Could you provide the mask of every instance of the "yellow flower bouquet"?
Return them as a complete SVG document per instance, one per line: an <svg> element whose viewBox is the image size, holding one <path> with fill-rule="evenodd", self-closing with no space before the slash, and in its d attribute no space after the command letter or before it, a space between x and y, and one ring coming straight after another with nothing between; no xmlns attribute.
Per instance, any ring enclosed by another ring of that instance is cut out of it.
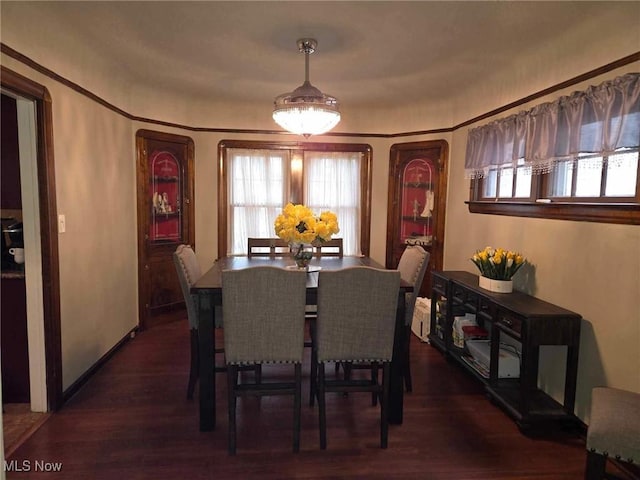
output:
<svg viewBox="0 0 640 480"><path fill-rule="evenodd" d="M339 227L336 215L329 211L324 211L318 216L313 213L311 209L303 205L288 203L284 208L282 213L276 219L274 223L275 232L278 237L290 244L294 257L299 265L309 261L312 255L311 252L304 252L304 245L310 245L319 246L323 243L331 239L333 235L339 232Z"/></svg>
<svg viewBox="0 0 640 480"><path fill-rule="evenodd" d="M476 265L483 277L495 280L511 280L512 276L526 263L526 259L519 253L505 250L501 248L493 248L488 246L483 250L478 250L471 258L472 262Z"/></svg>

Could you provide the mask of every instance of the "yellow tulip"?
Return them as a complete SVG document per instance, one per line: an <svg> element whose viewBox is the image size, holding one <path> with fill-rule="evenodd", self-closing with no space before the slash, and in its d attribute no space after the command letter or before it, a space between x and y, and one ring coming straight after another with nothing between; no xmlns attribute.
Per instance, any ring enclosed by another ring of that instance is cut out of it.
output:
<svg viewBox="0 0 640 480"><path fill-rule="evenodd" d="M274 230L277 236L289 243L314 244L330 240L332 235L339 232L337 217L333 212L327 211L322 212L319 216L315 216L309 207L299 204L295 204L288 203L283 209L282 213L278 216L274 222Z"/></svg>

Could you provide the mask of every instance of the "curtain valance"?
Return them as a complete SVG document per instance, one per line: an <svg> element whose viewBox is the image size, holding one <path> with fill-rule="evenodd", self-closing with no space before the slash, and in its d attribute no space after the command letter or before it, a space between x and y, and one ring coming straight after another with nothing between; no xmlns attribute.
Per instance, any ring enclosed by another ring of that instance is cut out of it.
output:
<svg viewBox="0 0 640 480"><path fill-rule="evenodd" d="M574 159L578 154L583 153L606 155L623 148L637 148L640 144L640 73L630 73L588 88L560 98L553 102L543 103L530 109L470 130L468 136L465 166L465 176L469 178L481 178L492 168L499 166L530 166L534 173L548 172L556 161Z"/></svg>

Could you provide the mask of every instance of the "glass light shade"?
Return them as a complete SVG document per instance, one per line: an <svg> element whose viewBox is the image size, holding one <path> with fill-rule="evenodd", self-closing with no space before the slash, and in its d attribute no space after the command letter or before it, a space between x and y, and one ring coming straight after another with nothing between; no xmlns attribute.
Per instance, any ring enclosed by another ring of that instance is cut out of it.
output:
<svg viewBox="0 0 640 480"><path fill-rule="evenodd" d="M273 120L289 132L306 136L322 134L330 130L338 124L341 118L337 98L324 94L306 80L302 85L291 92L278 96L274 102Z"/></svg>
<svg viewBox="0 0 640 480"><path fill-rule="evenodd" d="M306 136L322 134L330 130L338 124L341 117L339 111L330 108L323 105L301 103L286 105L274 108L273 119L281 126L288 131L297 134Z"/></svg>

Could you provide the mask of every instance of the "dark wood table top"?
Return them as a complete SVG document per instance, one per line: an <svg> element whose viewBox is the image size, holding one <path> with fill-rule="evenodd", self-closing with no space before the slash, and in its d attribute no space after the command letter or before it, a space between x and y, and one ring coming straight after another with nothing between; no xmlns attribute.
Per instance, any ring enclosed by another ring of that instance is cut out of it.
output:
<svg viewBox="0 0 640 480"><path fill-rule="evenodd" d="M213 265L191 288L192 294L201 291L220 291L222 287L221 276L223 270L236 270L260 266L271 266L283 268L293 267L295 263L291 256L256 256L252 257L244 256L222 257L215 261ZM347 256L341 257L328 257L313 258L310 263L310 272L308 276L307 289L317 288L318 276L318 268L322 270L338 270L351 267L363 266L384 269L385 267L368 257ZM402 280L401 287L404 291L412 291L412 286Z"/></svg>

